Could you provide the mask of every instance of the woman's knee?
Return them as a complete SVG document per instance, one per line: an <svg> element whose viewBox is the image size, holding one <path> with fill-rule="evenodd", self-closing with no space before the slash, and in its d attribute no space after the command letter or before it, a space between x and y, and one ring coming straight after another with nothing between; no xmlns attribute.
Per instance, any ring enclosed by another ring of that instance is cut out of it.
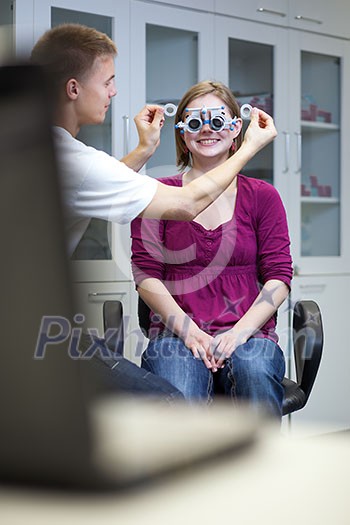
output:
<svg viewBox="0 0 350 525"><path fill-rule="evenodd" d="M265 375L271 375L283 378L285 371L285 362L283 354L279 346L272 341L265 339L252 338L246 343L238 347L232 356L232 362L233 370L252 377L253 376L260 378Z"/></svg>
<svg viewBox="0 0 350 525"><path fill-rule="evenodd" d="M208 398L211 392L212 386L211 374L204 364L202 360L194 357L192 353L184 344L180 339L172 337L164 337L150 342L142 357L142 367L147 370L163 377L173 384L182 392L187 399L202 398Z"/></svg>

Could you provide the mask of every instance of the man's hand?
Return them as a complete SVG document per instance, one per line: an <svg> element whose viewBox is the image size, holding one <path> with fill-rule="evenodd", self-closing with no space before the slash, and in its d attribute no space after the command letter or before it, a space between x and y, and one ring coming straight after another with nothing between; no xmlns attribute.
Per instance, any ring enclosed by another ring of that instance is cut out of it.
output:
<svg viewBox="0 0 350 525"><path fill-rule="evenodd" d="M164 110L161 106L155 105L146 105L135 117L134 119L139 137L139 142L137 147L119 160L135 171L139 171L149 159L159 145L160 141L160 131L164 121Z"/></svg>
<svg viewBox="0 0 350 525"><path fill-rule="evenodd" d="M150 156L151 156L159 145L160 141L160 131L164 123L164 110L161 106L155 105L146 105L135 117L134 119L137 129L139 137L139 146L148 151Z"/></svg>
<svg viewBox="0 0 350 525"><path fill-rule="evenodd" d="M277 132L274 123L273 118L262 110L253 107L251 114L251 121L247 129L245 134L243 143L248 146L251 147L255 154L259 151L269 143L277 136Z"/></svg>

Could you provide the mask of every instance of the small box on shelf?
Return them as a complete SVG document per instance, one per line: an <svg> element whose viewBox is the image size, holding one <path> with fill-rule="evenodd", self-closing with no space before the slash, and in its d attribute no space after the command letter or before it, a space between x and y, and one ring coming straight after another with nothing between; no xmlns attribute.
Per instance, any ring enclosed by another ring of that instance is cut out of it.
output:
<svg viewBox="0 0 350 525"><path fill-rule="evenodd" d="M235 96L238 103L241 107L244 104L249 104L253 107L256 107L262 110L271 115L273 114L273 102L271 93L262 93L258 94L246 95L242 96L236 93L235 92Z"/></svg>
<svg viewBox="0 0 350 525"><path fill-rule="evenodd" d="M331 185L326 185L320 184L316 175L310 175L309 178L310 184L301 184L301 195L306 197L310 196L315 197L332 197L332 189Z"/></svg>
<svg viewBox="0 0 350 525"><path fill-rule="evenodd" d="M301 112L301 119L304 121L331 123L332 121L332 113L323 109L319 108L313 97L310 95L302 95Z"/></svg>

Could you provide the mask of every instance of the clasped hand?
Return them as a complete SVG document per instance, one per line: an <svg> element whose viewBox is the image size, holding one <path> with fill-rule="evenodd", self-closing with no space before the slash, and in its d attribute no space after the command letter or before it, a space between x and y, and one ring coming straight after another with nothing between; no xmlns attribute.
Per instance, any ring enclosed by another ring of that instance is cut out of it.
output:
<svg viewBox="0 0 350 525"><path fill-rule="evenodd" d="M194 357L202 359L207 368L214 372L225 366L225 362L232 354L238 346L246 342L247 338L245 334L232 329L217 335L214 337L201 330L201 329L197 327L194 329L190 330L184 340L185 345L190 349Z"/></svg>

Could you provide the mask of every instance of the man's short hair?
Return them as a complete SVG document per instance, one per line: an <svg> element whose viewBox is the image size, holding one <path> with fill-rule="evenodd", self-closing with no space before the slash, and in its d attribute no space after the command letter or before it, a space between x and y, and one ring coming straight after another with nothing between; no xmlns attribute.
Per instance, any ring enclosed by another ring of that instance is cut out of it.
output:
<svg viewBox="0 0 350 525"><path fill-rule="evenodd" d="M92 68L96 59L100 57L117 55L117 49L114 43L108 35L88 26L77 24L62 24L45 32L35 45L31 54L31 62L43 66L46 71L49 75L53 87L57 93L66 83L71 78L75 78L80 81Z"/></svg>

